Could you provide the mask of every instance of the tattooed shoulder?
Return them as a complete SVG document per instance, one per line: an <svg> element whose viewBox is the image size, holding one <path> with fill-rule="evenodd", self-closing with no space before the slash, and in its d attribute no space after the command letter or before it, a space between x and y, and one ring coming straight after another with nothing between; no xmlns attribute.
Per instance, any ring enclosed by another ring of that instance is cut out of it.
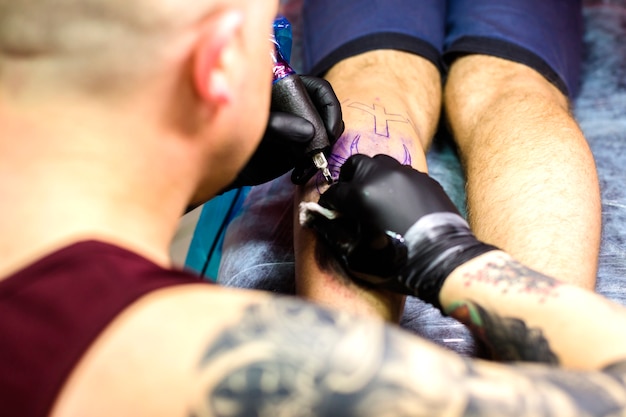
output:
<svg viewBox="0 0 626 417"><path fill-rule="evenodd" d="M622 370L587 373L566 371L550 366L522 367L498 364L464 358L381 322L366 320L327 310L290 298L276 298L248 306L237 324L227 328L208 346L198 365L196 386L197 390L189 409L189 416L246 417L253 416L266 417L361 416L365 417L468 416L527 416L531 415L552 416L594 416L624 415L626 400Z"/></svg>
<svg viewBox="0 0 626 417"><path fill-rule="evenodd" d="M199 376L203 390L196 399L192 416L371 416L416 416L428 409L448 408L447 393L442 391L438 399L431 395L429 400L419 401L417 392L410 388L409 381L413 379L406 366L411 361L404 345L393 342L401 332L380 322L360 319L287 298L276 298L270 302L249 306L237 326L227 329L207 350L199 365Z"/></svg>

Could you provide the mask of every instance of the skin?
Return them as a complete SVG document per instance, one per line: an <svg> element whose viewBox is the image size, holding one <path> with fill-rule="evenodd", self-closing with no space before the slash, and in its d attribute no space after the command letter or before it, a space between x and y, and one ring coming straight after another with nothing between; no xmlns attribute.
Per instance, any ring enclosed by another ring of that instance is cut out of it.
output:
<svg viewBox="0 0 626 417"><path fill-rule="evenodd" d="M538 73L523 65L489 56L471 55L459 59L452 65L444 93L444 102L449 124L460 152L467 180L467 201L470 225L478 238L506 250L526 265L546 274L594 290L600 242L601 212L599 183L593 156L581 131L571 114L567 98Z"/></svg>

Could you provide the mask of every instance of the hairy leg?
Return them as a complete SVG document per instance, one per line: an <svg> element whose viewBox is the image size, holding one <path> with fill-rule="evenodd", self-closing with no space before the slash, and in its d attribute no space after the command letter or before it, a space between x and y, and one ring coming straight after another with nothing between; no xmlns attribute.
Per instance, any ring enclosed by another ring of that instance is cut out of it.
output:
<svg viewBox="0 0 626 417"><path fill-rule="evenodd" d="M595 284L601 224L600 192L594 160L583 134L569 111L567 98L540 74L523 65L489 56L469 55L459 59L452 65L444 91L444 105L450 128L459 147L467 179L468 210L470 223L478 238L501 247L523 263L545 274L591 289Z"/></svg>
<svg viewBox="0 0 626 417"><path fill-rule="evenodd" d="M385 153L422 171L426 170L425 152L435 132L441 104L441 82L439 73L435 66L428 61L415 55L397 51L382 50L365 53L345 60L336 65L325 76L332 84L341 102L346 129L334 148L329 162L335 179L343 162L352 154L359 153L372 155ZM322 304L361 314L378 316L397 322L402 312L403 298L392 294L370 290L354 284L329 259L325 261L316 250L316 237L312 232L296 224L294 240L296 261L296 290L299 295ZM325 186L315 177L307 186L300 188L296 194L296 206L301 201L317 201Z"/></svg>

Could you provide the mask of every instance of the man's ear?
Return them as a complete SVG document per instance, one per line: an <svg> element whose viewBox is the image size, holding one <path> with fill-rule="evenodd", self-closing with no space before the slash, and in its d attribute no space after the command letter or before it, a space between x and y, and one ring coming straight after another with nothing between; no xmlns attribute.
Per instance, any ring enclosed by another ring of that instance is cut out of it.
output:
<svg viewBox="0 0 626 417"><path fill-rule="evenodd" d="M229 70L231 70L232 58L238 43L237 38L240 33L243 22L243 13L235 9L225 9L214 13L203 22L204 31L196 47L193 68L194 81L197 92L204 101L211 103L225 103L230 101L232 92L229 80Z"/></svg>

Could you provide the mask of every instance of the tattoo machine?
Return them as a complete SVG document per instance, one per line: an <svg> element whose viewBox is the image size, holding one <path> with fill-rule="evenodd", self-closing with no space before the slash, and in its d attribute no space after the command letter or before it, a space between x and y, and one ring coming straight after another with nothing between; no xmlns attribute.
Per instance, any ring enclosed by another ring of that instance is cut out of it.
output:
<svg viewBox="0 0 626 417"><path fill-rule="evenodd" d="M290 25L285 17L279 16L274 23L274 35L270 38L274 46L270 53L273 63L272 108L276 110L290 113L301 117L313 124L315 131L315 136L309 143L305 151L308 158L297 162L291 176L291 181L295 184L304 184L319 170L328 184L332 184L332 179L325 153L330 150L330 143L325 126L301 79L290 65L285 57L283 50L284 40L288 40L287 47L291 47Z"/></svg>

